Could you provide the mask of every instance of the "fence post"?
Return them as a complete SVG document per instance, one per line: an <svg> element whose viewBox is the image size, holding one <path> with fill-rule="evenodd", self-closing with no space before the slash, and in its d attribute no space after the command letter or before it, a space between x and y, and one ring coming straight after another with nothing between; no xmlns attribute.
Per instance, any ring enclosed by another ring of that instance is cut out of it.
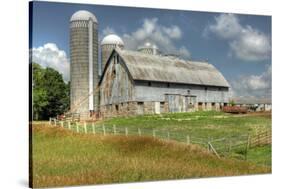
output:
<svg viewBox="0 0 281 189"><path fill-rule="evenodd" d="M60 122L61 127L65 127L63 125L63 121L60 121Z"/></svg>
<svg viewBox="0 0 281 189"><path fill-rule="evenodd" d="M87 132L87 125L85 121L84 123L84 128L86 134Z"/></svg>
<svg viewBox="0 0 281 189"><path fill-rule="evenodd" d="M79 133L79 129L77 121L76 123L76 129L77 133Z"/></svg>
<svg viewBox="0 0 281 189"><path fill-rule="evenodd" d="M54 118L54 124L56 127L56 118Z"/></svg>
<svg viewBox="0 0 281 189"><path fill-rule="evenodd" d="M156 135L155 130L154 128L153 130L153 137L155 138Z"/></svg>
<svg viewBox="0 0 281 189"><path fill-rule="evenodd" d="M167 135L168 140L170 140L170 134L168 130Z"/></svg>
<svg viewBox="0 0 281 189"><path fill-rule="evenodd" d="M92 128L93 134L97 133L95 131L95 125L96 124L92 123Z"/></svg>
<svg viewBox="0 0 281 189"><path fill-rule="evenodd" d="M103 125L103 134L105 137L106 133L106 132L104 124Z"/></svg>
<svg viewBox="0 0 281 189"><path fill-rule="evenodd" d="M141 135L141 130L142 129L138 128L138 133L140 137Z"/></svg>
<svg viewBox="0 0 281 189"><path fill-rule="evenodd" d="M69 120L68 123L68 129L71 130L71 124Z"/></svg>
<svg viewBox="0 0 281 189"><path fill-rule="evenodd" d="M190 138L188 134L186 137L186 140L187 144L190 144Z"/></svg>
<svg viewBox="0 0 281 189"><path fill-rule="evenodd" d="M128 128L126 126L125 131L125 135L128 136Z"/></svg>
<svg viewBox="0 0 281 189"><path fill-rule="evenodd" d="M113 127L114 135L116 135L116 126L114 124Z"/></svg>

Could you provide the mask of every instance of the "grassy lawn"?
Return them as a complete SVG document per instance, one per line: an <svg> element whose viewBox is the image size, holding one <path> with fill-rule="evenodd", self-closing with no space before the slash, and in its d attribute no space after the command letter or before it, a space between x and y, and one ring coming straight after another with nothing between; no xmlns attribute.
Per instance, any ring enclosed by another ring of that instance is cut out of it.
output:
<svg viewBox="0 0 281 189"><path fill-rule="evenodd" d="M253 163L237 160L229 159L219 159L200 147L195 145L187 145L175 142L159 140L152 137L118 136L107 135L107 136L77 133L58 127L51 127L47 125L40 124L32 125L32 129L33 185L35 187L77 185L130 182L156 180L178 179L217 176L226 176L267 173L271 173L271 167L256 165ZM256 159L255 156L260 156L255 151L247 157ZM120 124L129 126L133 122L128 120ZM107 122L118 123L118 119L114 119ZM145 118L134 118L142 121L145 122ZM169 124L165 127L171 127ZM156 126L161 128L161 125Z"/></svg>

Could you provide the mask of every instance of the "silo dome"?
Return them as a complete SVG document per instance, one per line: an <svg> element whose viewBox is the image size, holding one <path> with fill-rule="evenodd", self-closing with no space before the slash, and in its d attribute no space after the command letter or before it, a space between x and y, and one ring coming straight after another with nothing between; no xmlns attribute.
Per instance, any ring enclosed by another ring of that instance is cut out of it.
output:
<svg viewBox="0 0 281 189"><path fill-rule="evenodd" d="M117 45L124 46L124 43L122 39L118 36L114 34L110 34L105 37L103 39L101 43L101 45L109 45L113 44Z"/></svg>
<svg viewBox="0 0 281 189"><path fill-rule="evenodd" d="M70 22L71 21L86 20L92 19L94 23L95 21L96 23L98 22L96 17L91 12L84 10L80 10L76 12L71 16Z"/></svg>
<svg viewBox="0 0 281 189"><path fill-rule="evenodd" d="M160 52L157 46L158 45L153 44L149 42L147 42L142 46L138 47L138 51L143 53L148 54L156 55L160 54Z"/></svg>

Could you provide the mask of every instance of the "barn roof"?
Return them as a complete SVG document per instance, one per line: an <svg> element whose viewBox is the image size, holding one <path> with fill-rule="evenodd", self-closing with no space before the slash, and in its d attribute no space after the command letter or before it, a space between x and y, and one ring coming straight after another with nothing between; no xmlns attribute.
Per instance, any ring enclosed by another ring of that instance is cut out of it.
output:
<svg viewBox="0 0 281 189"><path fill-rule="evenodd" d="M121 50L117 48L115 50L123 60L129 71L131 75L133 80L141 80L162 82L177 83L188 84L203 85L214 86L229 87L228 83L221 73L212 65L208 63L204 62L192 61L187 61L163 56L147 54L135 51Z"/></svg>

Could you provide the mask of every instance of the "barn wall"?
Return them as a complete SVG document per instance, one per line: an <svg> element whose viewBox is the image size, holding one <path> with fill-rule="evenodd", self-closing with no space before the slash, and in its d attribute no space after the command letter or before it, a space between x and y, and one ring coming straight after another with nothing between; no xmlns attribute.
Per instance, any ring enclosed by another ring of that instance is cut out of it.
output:
<svg viewBox="0 0 281 189"><path fill-rule="evenodd" d="M118 63L118 61L117 56L113 56L115 57L112 57L111 61L104 75L103 80L100 86L100 104L101 106L109 104L118 104L122 102L126 102L131 101L134 99L134 87L124 66L121 61L120 59Z"/></svg>
<svg viewBox="0 0 281 189"><path fill-rule="evenodd" d="M169 88L167 83L159 83L151 82L149 87L148 82L140 81L135 81L136 85L135 89L136 99L138 101L164 101L165 99L165 94L174 94L189 95L193 95L197 97L197 102L207 102L207 104L214 102L215 103L227 103L229 97L228 90L227 88L211 87L207 87L206 91L204 86L185 85L177 84L169 84Z"/></svg>
<svg viewBox="0 0 281 189"><path fill-rule="evenodd" d="M130 116L148 114L155 114L155 103L159 103L157 102L150 101L146 102L143 102L131 101L129 102L125 102L112 104L102 105L100 108L100 112L102 117L105 118L110 118L120 116ZM160 102L160 113L167 113L168 111L168 103L166 102Z"/></svg>

